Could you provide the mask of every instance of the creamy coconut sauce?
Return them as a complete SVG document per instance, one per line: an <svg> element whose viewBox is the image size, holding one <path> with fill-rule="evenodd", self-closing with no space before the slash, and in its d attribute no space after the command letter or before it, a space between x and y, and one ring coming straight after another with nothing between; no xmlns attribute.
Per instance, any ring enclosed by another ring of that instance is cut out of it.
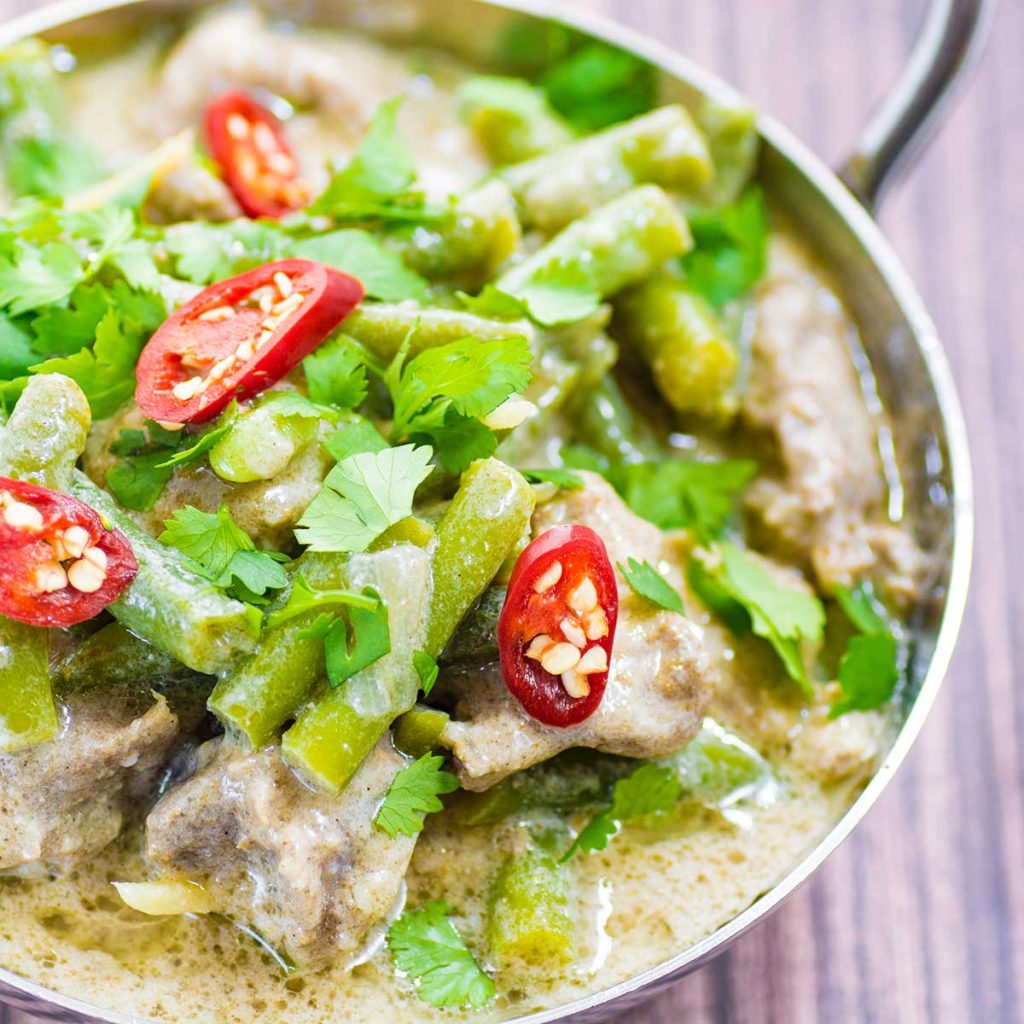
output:
<svg viewBox="0 0 1024 1024"><path fill-rule="evenodd" d="M578 958L553 976L499 977L499 1000L476 1015L434 1010L416 997L409 982L397 976L379 940L367 949L365 961L350 971L340 966L317 973L285 973L251 936L219 918L148 919L121 904L110 881L146 877L139 826L71 877L0 878L0 965L36 982L90 1003L162 1021L227 1024L414 1021L500 1019L569 1001L615 984L684 950L728 921L781 879L833 826L871 773L888 744L890 725L882 714L854 714L829 723L823 708L807 709L792 700L775 664L758 648L744 649L706 615L700 623L718 648L727 677L710 713L769 758L782 781L768 806L740 806L728 814L700 809L683 813L672 826L656 831L629 829L602 853L577 859L582 919ZM365 109L407 87L411 98L400 115L429 190L441 196L479 179L488 168L473 139L457 120L451 87L457 71L445 58L429 63L349 37L324 35L323 44L352 66L363 87ZM103 141L115 164L142 155L154 145L146 101L164 50L157 38L84 65L69 76L68 86L80 132ZM411 904L442 896L457 910L456 922L472 946L482 931L487 888L499 852L510 842L508 824L459 828L446 813L429 818L406 882ZM302 155L314 184L327 157L343 159L359 141L366 125L299 111L289 128L295 150ZM807 288L823 289L807 263Z"/></svg>

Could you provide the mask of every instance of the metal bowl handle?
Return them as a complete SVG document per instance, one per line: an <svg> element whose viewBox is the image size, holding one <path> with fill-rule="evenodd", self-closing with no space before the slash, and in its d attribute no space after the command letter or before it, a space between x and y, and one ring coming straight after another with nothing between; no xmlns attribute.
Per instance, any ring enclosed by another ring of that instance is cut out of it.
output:
<svg viewBox="0 0 1024 1024"><path fill-rule="evenodd" d="M965 81L979 56L996 6L996 0L932 0L907 64L891 90L875 109L855 144L853 153L837 171L841 179L870 211L878 206L885 191L911 164L937 129L957 87Z"/></svg>

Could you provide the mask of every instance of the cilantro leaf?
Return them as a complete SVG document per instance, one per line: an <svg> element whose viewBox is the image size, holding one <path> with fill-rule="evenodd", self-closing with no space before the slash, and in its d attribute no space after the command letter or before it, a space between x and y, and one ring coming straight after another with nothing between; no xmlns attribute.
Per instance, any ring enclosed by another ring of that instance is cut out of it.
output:
<svg viewBox="0 0 1024 1024"><path fill-rule="evenodd" d="M410 299L422 303L429 298L430 290L427 281L405 264L399 252L386 246L378 237L360 229L341 229L300 240L294 243L291 251L294 256L317 261L335 267L360 279L369 297L390 302L398 302Z"/></svg>
<svg viewBox="0 0 1024 1024"><path fill-rule="evenodd" d="M111 294L103 285L96 283L78 285L71 294L69 304L65 306L48 306L33 319L32 328L35 335L35 347L44 355L71 354L92 344L98 325L113 304Z"/></svg>
<svg viewBox="0 0 1024 1024"><path fill-rule="evenodd" d="M657 93L657 75L652 66L634 55L604 43L594 42L585 45L549 68L542 77L541 83L552 106L581 131L590 132L645 112L655 105Z"/></svg>
<svg viewBox="0 0 1024 1024"><path fill-rule="evenodd" d="M456 296L465 309L482 317L504 319L516 319L530 315L526 305L522 300L498 288L492 283L487 283L476 297L461 291L456 292Z"/></svg>
<svg viewBox="0 0 1024 1024"><path fill-rule="evenodd" d="M203 285L227 278L261 264L283 258L288 254L292 241L280 225L242 219L225 224L211 224L200 222L186 222L170 226L163 231L162 244L174 260L175 276Z"/></svg>
<svg viewBox="0 0 1024 1024"><path fill-rule="evenodd" d="M367 419L360 418L332 432L322 439L321 446L337 461L341 461L349 456L365 452L377 453L386 450L389 446L372 422Z"/></svg>
<svg viewBox="0 0 1024 1024"><path fill-rule="evenodd" d="M551 483L563 490L577 490L583 487L584 479L567 468L542 469L527 469L521 470L522 475L531 483Z"/></svg>
<svg viewBox="0 0 1024 1024"><path fill-rule="evenodd" d="M760 188L754 187L747 189L735 204L717 209L691 213L689 221L695 247L681 258L688 284L698 292L716 309L720 309L730 301L746 293L763 275L767 266L768 222L766 210Z"/></svg>
<svg viewBox="0 0 1024 1024"><path fill-rule="evenodd" d="M618 569L634 592L651 602L667 610L686 615L681 595L665 579L657 570L646 561L639 562L630 556L627 567L617 562Z"/></svg>
<svg viewBox="0 0 1024 1024"><path fill-rule="evenodd" d="M428 695L436 682L439 675L439 665L432 655L425 651L416 651L413 655L413 664L419 678L424 696Z"/></svg>
<svg viewBox="0 0 1024 1024"><path fill-rule="evenodd" d="M617 781L614 786L610 805L596 814L580 832L562 859L567 862L577 852L591 853L605 849L624 823L644 818L651 815L669 813L683 797L682 785L677 774L669 767L648 762L643 764L628 776Z"/></svg>
<svg viewBox="0 0 1024 1024"><path fill-rule="evenodd" d="M407 445L376 452L364 452L343 458L329 473L322 488L297 524L295 534L299 542L316 551L363 551L388 527L411 514L413 498L417 487L430 473L429 463L432 453L431 448Z"/></svg>
<svg viewBox="0 0 1024 1024"><path fill-rule="evenodd" d="M267 628L273 628L295 617L314 610L337 605L358 606L370 611L377 606L378 599L374 596L342 589L319 590L312 587L301 572L296 576L294 584L285 605L268 615L266 622Z"/></svg>
<svg viewBox="0 0 1024 1024"><path fill-rule="evenodd" d="M97 326L95 343L91 349L83 349L71 355L52 358L31 368L32 373L61 373L76 381L87 396L94 420L104 419L113 415L131 398L135 390L134 367L146 339L138 324L122 318L116 310L109 309Z"/></svg>
<svg viewBox="0 0 1024 1024"><path fill-rule="evenodd" d="M349 604L346 617L338 616L328 630L324 638L327 673L330 685L335 688L391 651L387 606L373 588L365 587L362 595L376 598L374 607L368 609L356 604Z"/></svg>
<svg viewBox="0 0 1024 1024"><path fill-rule="evenodd" d="M237 411L237 404L233 402L221 417L217 426L200 433L194 443L187 447L180 449L160 464L160 468L172 469L188 465L201 459L230 431ZM191 435L184 435L183 440L187 438Z"/></svg>
<svg viewBox="0 0 1024 1024"><path fill-rule="evenodd" d="M348 164L333 174L325 190L307 209L308 216L326 215L338 220L381 218L404 220L437 219L439 213L424 206L422 196L409 190L416 179L416 170L411 148L397 132L397 116L404 97L398 96L382 103L375 113L365 137Z"/></svg>
<svg viewBox="0 0 1024 1024"><path fill-rule="evenodd" d="M883 610L869 583L862 583L853 589L842 586L836 588L836 600L859 634L851 637L839 664L837 678L843 692L841 697L831 707L828 717L833 718L854 710L870 710L884 705L892 696L899 678L898 643L884 615Z"/></svg>
<svg viewBox="0 0 1024 1024"><path fill-rule="evenodd" d="M454 775L441 769L444 759L439 755L427 753L401 770L394 779L385 798L374 819L376 826L394 839L397 835L413 836L422 831L426 815L444 809L438 795L452 792L458 788L458 780Z"/></svg>
<svg viewBox="0 0 1024 1024"><path fill-rule="evenodd" d="M578 322L593 314L601 305L601 293L591 276L582 266L572 261L543 268L513 289L512 295L520 301L532 320L541 325L548 327Z"/></svg>
<svg viewBox="0 0 1024 1024"><path fill-rule="evenodd" d="M79 253L72 244L65 242L50 242L41 248L16 240L12 256L0 258L0 308L6 307L13 316L66 300L76 285L86 278Z"/></svg>
<svg viewBox="0 0 1024 1024"><path fill-rule="evenodd" d="M0 380L10 380L25 375L29 367L39 362L40 354L34 343L32 335L24 323L0 313Z"/></svg>
<svg viewBox="0 0 1024 1024"><path fill-rule="evenodd" d="M823 606L815 595L802 592L777 581L747 553L730 543L724 542L718 545L719 562L714 565L703 565L705 579L712 580L718 589L710 595L709 606L721 613L733 628L745 613L752 632L768 641L777 653L791 679L797 683L809 699L814 692L805 670L800 646L801 642L817 643L821 639L825 619ZM691 580L697 582L702 577L691 575Z"/></svg>
<svg viewBox="0 0 1024 1024"><path fill-rule="evenodd" d="M95 181L101 174L101 162L95 151L85 143L77 140L37 137L14 138L6 147L4 165L7 181L12 191L18 195L50 196L67 194L81 189Z"/></svg>
<svg viewBox="0 0 1024 1024"><path fill-rule="evenodd" d="M140 511L148 511L154 506L173 475L173 470L163 466L168 454L162 450L120 458L108 471L105 478L106 487L124 508Z"/></svg>
<svg viewBox="0 0 1024 1024"><path fill-rule="evenodd" d="M479 1010L496 996L495 983L481 968L448 917L452 910L444 901L436 900L415 911L406 911L389 926L387 942L399 970L413 979L419 997L437 1007L471 1007Z"/></svg>
<svg viewBox="0 0 1024 1024"><path fill-rule="evenodd" d="M284 555L257 550L250 536L235 524L226 505L222 504L216 513L206 513L190 505L178 509L171 519L165 521L165 529L158 538L164 543L176 547L194 563L198 571L212 582L240 599L254 603L253 598L261 598L268 589L279 589L287 584L287 577L278 562L287 560Z"/></svg>
<svg viewBox="0 0 1024 1024"><path fill-rule="evenodd" d="M480 421L460 414L453 408L449 408L441 424L427 428L416 435L428 438L434 445L438 453L438 458L443 468L454 474L461 474L476 460L486 458L495 452L498 442L495 433Z"/></svg>
<svg viewBox="0 0 1024 1024"><path fill-rule="evenodd" d="M316 403L342 409L351 409L361 404L366 397L368 388L365 357L357 343L343 335L338 335L325 343L303 361L309 398Z"/></svg>

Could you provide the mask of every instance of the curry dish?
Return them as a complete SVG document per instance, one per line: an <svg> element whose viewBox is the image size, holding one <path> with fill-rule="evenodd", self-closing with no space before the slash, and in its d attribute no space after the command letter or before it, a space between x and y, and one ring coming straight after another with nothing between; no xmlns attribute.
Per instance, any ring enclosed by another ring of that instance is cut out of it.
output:
<svg viewBox="0 0 1024 1024"><path fill-rule="evenodd" d="M235 6L179 26L71 48L30 40L0 54L0 861L0 966L97 1006L164 1022L490 1021L555 1006L619 982L705 938L777 882L837 821L889 748L906 667L905 621L922 599L927 561L900 516L898 477L880 442L888 429L855 328L827 279L759 189L756 115L743 105L662 103L653 69L625 52L555 32L544 69L472 69L441 53L395 48L339 31L305 29Z"/></svg>

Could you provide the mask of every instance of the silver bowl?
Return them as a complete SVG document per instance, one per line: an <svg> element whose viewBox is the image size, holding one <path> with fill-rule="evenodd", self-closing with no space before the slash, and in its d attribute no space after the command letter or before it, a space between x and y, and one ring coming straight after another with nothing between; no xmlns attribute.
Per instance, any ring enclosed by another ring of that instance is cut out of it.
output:
<svg viewBox="0 0 1024 1024"><path fill-rule="evenodd" d="M777 884L736 917L697 944L619 984L560 1007L515 1018L515 1024L539 1024L550 1021L597 1022L634 1006L714 957L786 899L838 847L886 787L917 736L948 667L962 617L969 583L973 526L972 486L967 435L950 369L933 324L910 280L871 215L881 193L933 130L956 82L976 56L994 4L991 0L933 0L923 29L902 77L877 110L840 173L834 173L772 118L760 117L759 126L763 141L762 182L774 205L788 215L826 263L857 323L892 424L894 454L902 475L904 510L925 549L934 555L935 572L929 594L910 626L910 677L901 702L899 732L873 778L833 828ZM528 29L553 20L586 37L600 39L636 53L660 70L664 96L692 101L702 95L727 99L735 94L723 81L673 51L605 19L556 6L545 0L263 0L262 7L292 20L355 28L397 42L415 40L446 48L485 67L494 63L497 42L513 29ZM0 27L0 47L34 33L67 43L199 10L208 0L63 0ZM147 1024L141 1020L85 1003L0 969L0 1000L51 1021Z"/></svg>

